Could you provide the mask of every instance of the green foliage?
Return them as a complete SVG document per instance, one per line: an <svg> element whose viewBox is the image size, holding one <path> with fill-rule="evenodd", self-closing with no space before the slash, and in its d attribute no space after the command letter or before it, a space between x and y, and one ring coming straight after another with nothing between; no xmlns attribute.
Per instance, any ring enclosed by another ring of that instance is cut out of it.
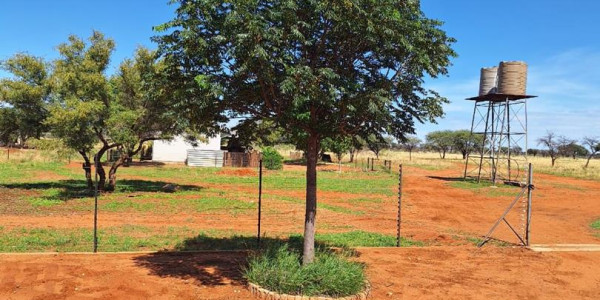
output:
<svg viewBox="0 0 600 300"><path fill-rule="evenodd" d="M429 147L434 149L440 153L440 158L445 158L447 152L449 152L455 143L454 135L451 130L446 130L442 131L433 131L426 135L426 142Z"/></svg>
<svg viewBox="0 0 600 300"><path fill-rule="evenodd" d="M590 225L593 229L600 230L600 219L597 220L591 223L591 225Z"/></svg>
<svg viewBox="0 0 600 300"><path fill-rule="evenodd" d="M378 233L361 231L349 231L351 232L318 234L316 239L320 242L329 246L342 247L346 248L351 247L392 247L396 246L396 237L390 235L386 235ZM401 247L414 246L424 246L424 243L418 241L414 241L405 238L401 238Z"/></svg>
<svg viewBox="0 0 600 300"><path fill-rule="evenodd" d="M392 139L389 137L385 137L378 135L374 134L370 134L365 140L367 147L377 156L375 157L379 157L379 153L384 149L390 148L392 144Z"/></svg>
<svg viewBox="0 0 600 300"><path fill-rule="evenodd" d="M98 136L104 133L104 122L108 117L110 100L109 95L108 80L104 73L109 63L111 54L114 48L114 40L106 39L102 33L94 31L89 39L89 44L75 35L70 36L69 41L58 46L60 57L54 63L54 71L51 78L52 86L52 104L49 109L50 114L46 122L50 127L53 135L61 139L65 145L79 152L89 153L98 141Z"/></svg>
<svg viewBox="0 0 600 300"><path fill-rule="evenodd" d="M363 266L358 263L349 261L347 257L322 250L317 251L314 263L305 266L301 264L300 254L286 246L273 247L251 258L244 275L249 281L267 289L281 293L295 295L343 297L359 293L364 287L366 277Z"/></svg>
<svg viewBox="0 0 600 300"><path fill-rule="evenodd" d="M271 147L268 147L262 150L262 157L263 163L265 168L271 170L281 170L283 167L283 156L280 155L275 149Z"/></svg>
<svg viewBox="0 0 600 300"><path fill-rule="evenodd" d="M452 146L454 150L460 152L465 160L469 152L475 151L482 146L483 140L483 135L479 135L475 134L473 136L469 130L457 130L452 132L453 140L453 144Z"/></svg>
<svg viewBox="0 0 600 300"><path fill-rule="evenodd" d="M49 99L48 70L48 64L41 58L33 56L27 54L19 53L0 63L0 68L5 70L13 75L13 79L0 79L0 142L4 143L13 142L19 137L22 147L30 137L39 138L46 129L44 122L47 116L46 106Z"/></svg>
<svg viewBox="0 0 600 300"><path fill-rule="evenodd" d="M441 28L442 22L427 18L421 10L419 1L378 1L370 0L326 1L320 0L298 1L235 0L231 1L190 1L180 0L173 20L157 27L160 32L166 33L153 39L159 43L159 53L169 66L167 70L173 82L194 83L195 90L184 84L178 90L190 90L194 98L188 101L204 107L213 107L223 115L242 116L257 120L268 120L285 129L295 145L306 145L307 169L307 215L316 215L316 161L322 139L354 135L366 138L370 135L383 136L389 135L400 139L414 132L414 122L434 121L443 115L442 106L447 100L434 91L423 87L425 77L436 77L447 74L451 59L456 53L450 48L454 41ZM307 245L312 242L312 233L306 236ZM306 230L314 231L312 220ZM313 254L307 253L305 257L309 263Z"/></svg>
<svg viewBox="0 0 600 300"><path fill-rule="evenodd" d="M338 137L336 138L325 138L321 143L321 148L325 151L329 151L334 153L340 162L344 155L352 148L352 137Z"/></svg>

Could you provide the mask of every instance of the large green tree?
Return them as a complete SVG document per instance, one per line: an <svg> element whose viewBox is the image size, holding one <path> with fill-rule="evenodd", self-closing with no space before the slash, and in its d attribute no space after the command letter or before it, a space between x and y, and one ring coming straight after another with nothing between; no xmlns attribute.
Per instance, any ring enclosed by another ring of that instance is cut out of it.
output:
<svg viewBox="0 0 600 300"><path fill-rule="evenodd" d="M106 151L117 146L107 137L106 126L106 121L109 117L110 109L110 97L108 79L105 73L110 61L110 56L114 48L114 41L106 38L99 31L94 31L90 37L88 43L78 37L73 35L68 38L68 42L57 46L60 56L54 63L54 71L51 78L52 90L52 103L49 116L46 123L50 126L52 134L62 140L65 145L77 151L82 157L84 161L83 167L86 176L88 187L92 189L91 166L90 154L95 145L100 142L101 147L93 158L96 166L98 166L99 184L100 189L104 189L106 175L99 161Z"/></svg>
<svg viewBox="0 0 600 300"><path fill-rule="evenodd" d="M159 45L160 52L172 70L180 70L188 82L193 78L203 90L203 103L219 107L223 113L259 120L267 119L286 129L294 136L304 136L307 144L306 203L303 262L310 263L314 258L314 241L317 207L317 159L322 139L329 137L347 136L392 135L402 140L406 134L414 133L414 122L432 121L442 115L442 103L448 101L436 92L423 87L425 75L434 78L447 72L451 57L456 55L450 47L453 41L440 27L442 22L428 18L421 12L419 1L379 0L339 0L331 1L313 0L299 1L289 0L267 1L263 0L195 1L180 0L174 20L155 28L165 33L155 38Z"/></svg>
<svg viewBox="0 0 600 300"><path fill-rule="evenodd" d="M46 107L48 101L50 89L48 83L48 64L41 58L22 53L19 53L0 63L0 67L14 76L0 80L0 107L5 106L0 114L0 122L7 124L0 129L0 135L7 139L17 139L22 147L29 138L39 138L47 129L44 122L48 114Z"/></svg>
<svg viewBox="0 0 600 300"><path fill-rule="evenodd" d="M171 139L178 135L183 135L193 142L197 142L200 133L211 135L215 133L220 129L219 124L220 119L210 114L213 110L202 107L186 106L184 112L177 107L183 101L188 101L188 92L181 93L177 91L179 83L173 83L165 76L167 67L162 60L157 60L154 52L144 48L138 48L133 59L126 59L121 64L118 73L111 77L110 82L111 87L110 108L105 130L109 139L120 152L120 156L110 167L106 189L111 190L116 186L116 174L119 167L125 162L141 151L145 142L161 139ZM190 111L194 111L192 115L185 116Z"/></svg>

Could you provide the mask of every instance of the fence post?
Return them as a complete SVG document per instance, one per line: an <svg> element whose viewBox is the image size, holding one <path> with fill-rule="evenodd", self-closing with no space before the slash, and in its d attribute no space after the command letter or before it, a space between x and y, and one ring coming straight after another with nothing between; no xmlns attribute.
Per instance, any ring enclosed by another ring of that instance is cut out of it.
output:
<svg viewBox="0 0 600 300"><path fill-rule="evenodd" d="M529 163L528 178L528 189L527 198L528 196L527 205L527 209L526 230L526 235L525 239L526 241L526 245L529 246L530 244L530 232L531 212L532 196L532 192L534 188L533 183L533 170L532 165L533 164Z"/></svg>
<svg viewBox="0 0 600 300"><path fill-rule="evenodd" d="M401 231L400 233L401 227L401 211L402 191L402 175L403 171L402 168L402 164L400 164L399 167L399 173L398 177L399 182L398 189L398 202L397 223L397 241L396 246L400 248L401 240Z"/></svg>
<svg viewBox="0 0 600 300"><path fill-rule="evenodd" d="M97 231L97 226L98 204L98 170L99 162L98 153L94 156L95 164L95 178L94 199L94 223L93 244L93 252L96 253L97 251L98 244Z"/></svg>
<svg viewBox="0 0 600 300"><path fill-rule="evenodd" d="M257 235L257 244L259 248L261 244L261 221L262 191L262 159L260 159L259 162L259 184L258 205L258 214Z"/></svg>

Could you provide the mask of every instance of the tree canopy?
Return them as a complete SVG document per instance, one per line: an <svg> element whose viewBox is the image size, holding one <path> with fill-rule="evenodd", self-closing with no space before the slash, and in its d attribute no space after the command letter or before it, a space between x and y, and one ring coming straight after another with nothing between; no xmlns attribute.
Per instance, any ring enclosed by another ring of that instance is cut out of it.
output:
<svg viewBox="0 0 600 300"><path fill-rule="evenodd" d="M420 9L419 1L385 1L363 0L327 1L310 0L306 1L247 1L243 0L223 1L188 1L180 0L174 19L155 28L165 34L154 38L159 44L159 53L183 81L196 83L202 90L194 100L202 102L204 107L218 107L221 113L258 120L268 119L298 136L305 135L307 147L307 188L303 263L311 263L314 257L314 240L316 209L316 163L322 139L343 136L390 135L400 139L414 132L414 122L432 121L443 115L442 106L447 100L434 91L423 87L425 75L433 78L446 74L451 58L455 54L451 47L453 41L440 27L442 22L427 18Z"/></svg>
<svg viewBox="0 0 600 300"><path fill-rule="evenodd" d="M29 138L38 138L47 130L44 121L48 114L46 107L49 98L48 72L49 74L48 65L42 58L22 53L19 53L0 63L0 67L13 75L13 78L0 80L0 125L0 141L7 143L13 143L18 139L22 147Z"/></svg>

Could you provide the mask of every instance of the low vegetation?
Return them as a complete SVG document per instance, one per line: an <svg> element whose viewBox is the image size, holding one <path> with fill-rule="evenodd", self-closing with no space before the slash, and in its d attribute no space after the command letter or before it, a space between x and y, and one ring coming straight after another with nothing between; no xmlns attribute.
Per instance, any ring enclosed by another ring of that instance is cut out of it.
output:
<svg viewBox="0 0 600 300"><path fill-rule="evenodd" d="M600 238L600 218L590 224L590 226L593 230L595 235L599 238Z"/></svg>
<svg viewBox="0 0 600 300"><path fill-rule="evenodd" d="M364 272L364 266L356 262L352 262L345 253L334 253L321 249L317 249L313 264L301 265L301 252L286 244L277 247L272 247L250 258L248 267L243 274L249 281L269 290L284 294L314 296L327 296L342 297L358 293L364 288L366 276Z"/></svg>

